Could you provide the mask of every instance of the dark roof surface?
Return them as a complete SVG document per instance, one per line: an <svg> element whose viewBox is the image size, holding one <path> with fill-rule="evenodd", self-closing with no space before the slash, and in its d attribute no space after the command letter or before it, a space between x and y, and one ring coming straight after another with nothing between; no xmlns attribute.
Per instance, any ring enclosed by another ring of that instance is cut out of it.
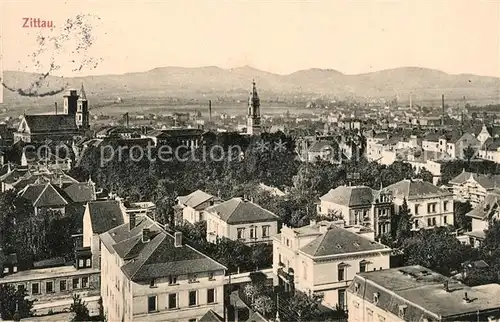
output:
<svg viewBox="0 0 500 322"><path fill-rule="evenodd" d="M77 131L78 129L76 124L76 120L74 116L70 115L60 114L62 115L26 115L24 116L29 127L32 133L42 132L59 131L63 131L67 130L72 131Z"/></svg>
<svg viewBox="0 0 500 322"><path fill-rule="evenodd" d="M389 248L379 243L370 240L360 235L337 226L331 225L325 233L300 249L301 251L312 256L326 256L366 251L390 249Z"/></svg>
<svg viewBox="0 0 500 322"><path fill-rule="evenodd" d="M232 199L216 205L206 208L207 212L216 212L222 220L229 224L234 224L258 222L277 221L279 217L271 212L250 201L244 200L240 198L232 198Z"/></svg>
<svg viewBox="0 0 500 322"><path fill-rule="evenodd" d="M93 201L88 203L87 206L89 211L93 234L100 234L105 232L120 225L124 224L124 214L119 201L115 200L108 200L104 201Z"/></svg>
<svg viewBox="0 0 500 322"><path fill-rule="evenodd" d="M399 198L406 198L407 200L411 199L426 198L433 196L439 197L442 196L452 196L452 193L436 186L429 182L418 179L419 180L402 180L387 187L382 190L384 192L391 192L394 197Z"/></svg>
<svg viewBox="0 0 500 322"><path fill-rule="evenodd" d="M330 202L337 204L351 207L360 206L367 206L372 204L377 195L377 192L370 188L365 186L339 186L338 188L332 189L326 194L321 197L320 196L320 200Z"/></svg>

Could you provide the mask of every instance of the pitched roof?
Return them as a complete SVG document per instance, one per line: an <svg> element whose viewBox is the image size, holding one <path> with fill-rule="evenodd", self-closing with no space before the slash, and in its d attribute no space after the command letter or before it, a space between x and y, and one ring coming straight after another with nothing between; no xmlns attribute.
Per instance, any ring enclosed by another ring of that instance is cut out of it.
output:
<svg viewBox="0 0 500 322"><path fill-rule="evenodd" d="M377 192L370 188L365 186L339 186L338 188L332 189L326 194L320 197L320 200L334 203L340 205L351 207L360 206L366 206L371 205L377 194Z"/></svg>
<svg viewBox="0 0 500 322"><path fill-rule="evenodd" d="M215 197L211 195L200 190L197 190L186 196L179 196L178 198L179 202L187 206L194 208L214 198Z"/></svg>
<svg viewBox="0 0 500 322"><path fill-rule="evenodd" d="M404 321L422 321L426 319L430 321L473 320L479 319L479 315L490 313L500 307L500 284L490 284L472 287L467 286L421 266L417 265L359 273L348 288L348 292L365 300L374 305L380 310L392 313L393 315L398 316L400 307L405 307L404 314ZM450 291L446 291L443 286L445 281L448 281L448 287ZM465 292L472 301L464 301ZM378 302L374 304L374 294L378 294ZM482 316L480 320L486 320L486 316Z"/></svg>
<svg viewBox="0 0 500 322"><path fill-rule="evenodd" d="M409 180L405 179L386 187L381 191L386 192L390 192L396 198L405 198L408 200L412 199L436 197L445 196L451 196L452 193L436 186L429 182L419 179L415 179Z"/></svg>
<svg viewBox="0 0 500 322"><path fill-rule="evenodd" d="M497 191L492 191L486 195L484 199L478 206L474 207L471 211L466 214L466 216L481 220L487 221L493 217L493 216L498 215L500 203L500 193Z"/></svg>
<svg viewBox="0 0 500 322"><path fill-rule="evenodd" d="M222 203L206 208L207 212L217 213L221 220L222 220L229 224L238 224L260 222L277 221L279 217L273 213L250 201L244 200L240 198L233 198Z"/></svg>
<svg viewBox="0 0 500 322"><path fill-rule="evenodd" d="M303 252L313 257L320 256L329 256L350 253L390 249L386 246L370 240L360 235L335 225L330 225L327 231L300 249Z"/></svg>
<svg viewBox="0 0 500 322"><path fill-rule="evenodd" d="M120 225L124 224L125 216L123 209L122 209L119 201L115 200L107 200L103 201L92 201L87 204L88 211L89 211L93 234L100 234Z"/></svg>
<svg viewBox="0 0 500 322"><path fill-rule="evenodd" d="M481 147L482 150L493 151L497 151L498 148L500 148L500 139L496 138L488 138L483 144Z"/></svg>
<svg viewBox="0 0 500 322"><path fill-rule="evenodd" d="M199 322L221 322L225 320L212 310L210 310L204 314L200 319Z"/></svg>
<svg viewBox="0 0 500 322"><path fill-rule="evenodd" d="M146 216L142 216L136 223L136 227L130 230L128 224L121 225L101 235L101 240L107 248L112 250L126 262L121 269L128 278L134 281L141 281L165 277L171 275L181 275L212 271L225 270L226 268L222 265L188 245L184 244L180 247L175 247L174 241L174 237L163 229L156 223ZM149 229L150 240L144 243L142 239L144 229Z"/></svg>
<svg viewBox="0 0 500 322"><path fill-rule="evenodd" d="M454 184L462 184L469 180L474 180L479 183L482 187L486 189L490 189L500 185L500 175L487 175L468 172L465 171L448 182Z"/></svg>
<svg viewBox="0 0 500 322"><path fill-rule="evenodd" d="M31 184L27 186L20 192L20 196L28 200L32 203L33 207L40 207L63 206L69 204L64 198L50 182L46 183L36 184Z"/></svg>
<svg viewBox="0 0 500 322"><path fill-rule="evenodd" d="M82 183L78 182L79 183L74 183L68 186L64 190L65 194L74 202L86 202L91 201L96 199L95 192L95 186L93 183L83 182Z"/></svg>
<svg viewBox="0 0 500 322"><path fill-rule="evenodd" d="M332 142L326 141L317 141L313 143L313 144L308 150L308 152L325 152L330 151L335 152L336 148L335 146L339 146L338 145Z"/></svg>
<svg viewBox="0 0 500 322"><path fill-rule="evenodd" d="M60 115L25 115L24 117L30 129L31 133L43 132L60 131L77 131L78 129L75 117L71 115L62 114Z"/></svg>

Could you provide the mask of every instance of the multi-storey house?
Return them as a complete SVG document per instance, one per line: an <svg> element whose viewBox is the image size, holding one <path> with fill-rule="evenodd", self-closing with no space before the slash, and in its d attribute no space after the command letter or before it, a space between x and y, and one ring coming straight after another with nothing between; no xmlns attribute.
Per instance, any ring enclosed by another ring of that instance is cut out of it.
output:
<svg viewBox="0 0 500 322"><path fill-rule="evenodd" d="M218 198L200 190L197 190L186 196L178 196L178 203L176 211L177 215L176 216L178 224L181 224L184 220L193 224L199 221L205 220L203 211L208 207L213 205L220 200Z"/></svg>
<svg viewBox="0 0 500 322"><path fill-rule="evenodd" d="M469 212L465 215L471 218L472 224L471 231L464 234L469 238L461 242L471 245L474 247L479 247L484 239L486 235L485 233L489 227L490 222L493 220L498 220L500 217L500 188L494 188L488 192L483 201L481 202Z"/></svg>
<svg viewBox="0 0 500 322"><path fill-rule="evenodd" d="M389 268L389 260L391 249L381 244L327 221L317 223L312 221L310 225L298 228L283 227L280 234L273 237L273 269L275 276L274 284L283 286L286 290L297 290L307 293L324 293L323 304L329 308L345 307L345 291L354 277L355 273Z"/></svg>
<svg viewBox="0 0 500 322"><path fill-rule="evenodd" d="M412 216L413 224L412 229L429 228L440 226L454 225L453 194L430 183L419 179L410 179L408 180L403 180L382 189L382 192L392 194L394 206L394 214L399 214L403 202L406 201L409 211Z"/></svg>
<svg viewBox="0 0 500 322"><path fill-rule="evenodd" d="M486 175L468 172L464 171L460 174L448 182L452 189L455 199L463 202L468 201L475 207L483 201L484 201L486 194L498 186L500 187L500 175Z"/></svg>
<svg viewBox="0 0 500 322"><path fill-rule="evenodd" d="M360 226L372 230L376 236L391 232L391 226L392 198L390 194L380 192L365 186L339 186L321 197L317 209L318 214L332 220L343 220L346 226Z"/></svg>
<svg viewBox="0 0 500 322"><path fill-rule="evenodd" d="M225 267L183 242L182 233L178 232L173 235L164 230L160 225L146 216L132 216L128 222L101 235L101 256L102 260L101 271L101 294L108 321L197 321L211 310L219 316L224 315L224 283Z"/></svg>
<svg viewBox="0 0 500 322"><path fill-rule="evenodd" d="M241 198L232 198L232 199L205 209L204 213L207 223L207 240L210 242L216 242L218 238L225 238L233 240L238 240L248 244L261 243L272 243L272 237L278 233L278 221L279 217L273 213L248 200Z"/></svg>

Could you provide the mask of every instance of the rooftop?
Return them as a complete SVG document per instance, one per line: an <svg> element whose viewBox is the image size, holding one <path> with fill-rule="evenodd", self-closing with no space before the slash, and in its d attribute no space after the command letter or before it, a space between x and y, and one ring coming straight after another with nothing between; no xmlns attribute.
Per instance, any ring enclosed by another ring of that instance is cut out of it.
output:
<svg viewBox="0 0 500 322"><path fill-rule="evenodd" d="M376 197L378 192L368 187L364 186L339 186L338 188L332 189L326 194L321 197L320 196L320 200L329 202L350 207L361 206L370 206Z"/></svg>
<svg viewBox="0 0 500 322"><path fill-rule="evenodd" d="M406 198L406 200L437 197L454 196L451 192L440 188L436 186L429 182L418 179L405 179L398 182L388 186L381 190L384 192L391 192L395 198Z"/></svg>
<svg viewBox="0 0 500 322"><path fill-rule="evenodd" d="M476 316L477 312L495 309L500 309L500 284L490 284L473 287L469 287L426 268L418 265L361 273L356 276L348 291L364 298L364 300L375 304L382 309L398 315L400 306L406 306L404 319L410 321L422 321L425 317L429 320L445 320L457 315L464 316L471 315ZM378 292L378 303L374 303L374 295Z"/></svg>
<svg viewBox="0 0 500 322"><path fill-rule="evenodd" d="M34 269L20 271L16 273L8 275L4 277L0 278L0 284L7 283L12 283L29 281L34 280L47 279L56 277L60 277L90 274L99 273L98 269L89 268L83 269L77 269L73 266L68 265L62 266L48 268Z"/></svg>
<svg viewBox="0 0 500 322"><path fill-rule="evenodd" d="M244 200L241 198L232 198L232 199L210 207L206 209L207 212L216 213L220 218L220 219L229 224L238 224L260 222L278 221L279 217L273 213L248 200Z"/></svg>

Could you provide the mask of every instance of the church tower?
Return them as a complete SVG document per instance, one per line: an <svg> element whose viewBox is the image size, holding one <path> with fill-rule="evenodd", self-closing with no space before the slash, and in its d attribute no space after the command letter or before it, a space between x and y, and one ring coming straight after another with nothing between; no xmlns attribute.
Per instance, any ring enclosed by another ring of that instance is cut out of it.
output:
<svg viewBox="0 0 500 322"><path fill-rule="evenodd" d="M77 93L77 90L73 89L70 89L68 93L64 96L64 114L71 115L75 115L77 111L77 102L79 97Z"/></svg>
<svg viewBox="0 0 500 322"><path fill-rule="evenodd" d="M76 123L78 127L85 130L89 129L89 117L88 102L86 96L86 94L84 89L83 82L82 84L79 97L77 101L76 118Z"/></svg>
<svg viewBox="0 0 500 322"><path fill-rule="evenodd" d="M253 84L252 91L250 95L248 103L247 126L247 134L252 135L259 135L261 130L260 117L260 100L257 92L255 80L251 83Z"/></svg>

